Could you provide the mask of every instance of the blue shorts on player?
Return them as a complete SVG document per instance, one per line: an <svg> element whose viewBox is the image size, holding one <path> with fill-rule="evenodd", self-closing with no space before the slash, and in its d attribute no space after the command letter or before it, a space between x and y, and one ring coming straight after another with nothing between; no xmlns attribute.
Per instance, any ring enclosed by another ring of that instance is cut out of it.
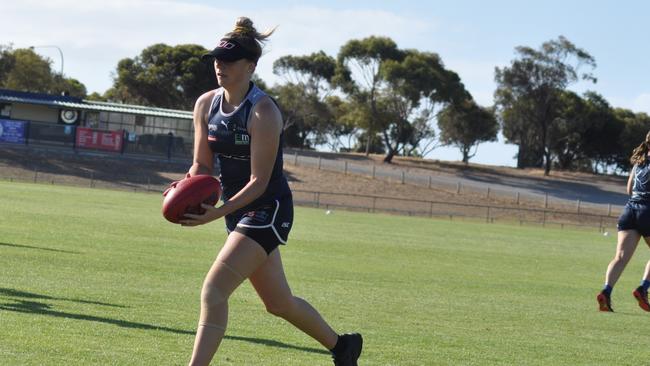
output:
<svg viewBox="0 0 650 366"><path fill-rule="evenodd" d="M641 202L629 201L625 206L618 220L617 227L618 231L631 230L636 230L644 237L650 237L650 202L644 201Z"/></svg>
<svg viewBox="0 0 650 366"><path fill-rule="evenodd" d="M293 223L293 203L291 194L290 194L265 204L256 207L240 210L225 216L226 227L228 232L236 231L254 240L269 254L281 244L286 244L287 239Z"/></svg>

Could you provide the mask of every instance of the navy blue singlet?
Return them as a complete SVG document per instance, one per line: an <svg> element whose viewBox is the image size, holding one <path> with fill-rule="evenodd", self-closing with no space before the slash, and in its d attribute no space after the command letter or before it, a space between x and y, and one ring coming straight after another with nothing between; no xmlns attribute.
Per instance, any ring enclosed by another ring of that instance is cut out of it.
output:
<svg viewBox="0 0 650 366"><path fill-rule="evenodd" d="M216 154L221 168L221 179L223 191L223 198L224 202L234 195L249 182L251 173L250 150L251 137L247 129L253 108L266 94L251 82L248 93L240 105L230 113L224 113L222 107L224 88L217 89L211 104L208 119L208 140L210 149ZM277 155L268 185L264 193L254 201L241 210L251 209L274 201L291 194L289 186L283 171L282 134L281 135Z"/></svg>
<svg viewBox="0 0 650 366"><path fill-rule="evenodd" d="M639 202L643 201L646 202L650 202L650 161L646 160L644 164L634 166L634 177L632 191L632 195L629 201Z"/></svg>

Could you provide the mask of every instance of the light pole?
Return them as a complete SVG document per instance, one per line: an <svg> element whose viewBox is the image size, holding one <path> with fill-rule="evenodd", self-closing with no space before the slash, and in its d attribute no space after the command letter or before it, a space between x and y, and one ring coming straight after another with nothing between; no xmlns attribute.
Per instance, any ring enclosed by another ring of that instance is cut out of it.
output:
<svg viewBox="0 0 650 366"><path fill-rule="evenodd" d="M61 76L63 76L64 64L64 60L63 53L60 47L59 47L55 45L40 45L38 46L30 46L29 48L33 50L35 48L56 48L58 51L60 55L61 59L61 67L60 72Z"/></svg>

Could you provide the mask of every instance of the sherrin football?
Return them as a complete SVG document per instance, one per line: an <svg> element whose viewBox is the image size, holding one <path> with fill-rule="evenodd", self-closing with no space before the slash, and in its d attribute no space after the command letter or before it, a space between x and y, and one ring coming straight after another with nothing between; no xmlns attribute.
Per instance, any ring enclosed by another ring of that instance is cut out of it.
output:
<svg viewBox="0 0 650 366"><path fill-rule="evenodd" d="M173 223L179 223L179 221L185 219L184 215L187 213L194 214L202 214L206 212L201 206L202 202L213 206L217 203L221 195L221 185L218 179L209 175L197 175L171 183L168 189L163 194L162 215L169 221Z"/></svg>

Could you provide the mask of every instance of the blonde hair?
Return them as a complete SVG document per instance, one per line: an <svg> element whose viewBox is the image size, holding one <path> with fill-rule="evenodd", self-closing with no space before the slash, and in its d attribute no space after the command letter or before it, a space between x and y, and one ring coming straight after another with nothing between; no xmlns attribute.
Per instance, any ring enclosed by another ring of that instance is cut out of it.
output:
<svg viewBox="0 0 650 366"><path fill-rule="evenodd" d="M646 136L644 141L637 147L633 151L630 161L633 165L640 165L644 164L647 160L647 156L650 149L650 132L648 132Z"/></svg>
<svg viewBox="0 0 650 366"><path fill-rule="evenodd" d="M251 61L257 62L262 54L262 44L272 35L276 28L276 26L261 33L257 31L253 25L253 21L247 17L239 17L236 22L234 29L230 32L226 34L224 38L233 39L237 41L243 48L251 53L255 57Z"/></svg>

